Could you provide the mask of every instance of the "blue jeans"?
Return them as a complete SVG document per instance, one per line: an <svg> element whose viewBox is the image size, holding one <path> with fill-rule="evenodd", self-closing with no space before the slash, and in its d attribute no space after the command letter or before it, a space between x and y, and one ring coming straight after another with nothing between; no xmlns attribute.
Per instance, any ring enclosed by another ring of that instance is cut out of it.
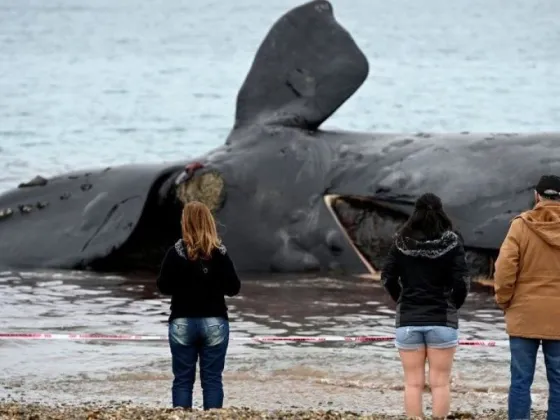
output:
<svg viewBox="0 0 560 420"><path fill-rule="evenodd" d="M398 349L405 350L418 350L426 347L442 349L456 347L458 344L458 330L454 328L443 326L404 326L396 329L395 345Z"/></svg>
<svg viewBox="0 0 560 420"><path fill-rule="evenodd" d="M226 319L218 317L208 318L176 318L169 323L169 342L172 358L172 369L174 377L172 388L172 397L173 407L192 408L192 396L196 373L197 358L200 358L200 376L203 393L203 409L222 408L224 396L222 378L229 339L229 323Z"/></svg>
<svg viewBox="0 0 560 420"><path fill-rule="evenodd" d="M510 337L511 365L510 363L511 379L508 400L508 420L525 420L530 419L531 403L530 391L534 377L537 353L541 342L543 351L547 378L549 385L549 392L547 420L560 420L560 340L546 340Z"/></svg>

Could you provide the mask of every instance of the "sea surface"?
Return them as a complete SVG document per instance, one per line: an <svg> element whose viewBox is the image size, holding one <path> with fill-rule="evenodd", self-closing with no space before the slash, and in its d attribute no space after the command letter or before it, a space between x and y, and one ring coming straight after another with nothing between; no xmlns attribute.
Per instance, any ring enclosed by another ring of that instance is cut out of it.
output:
<svg viewBox="0 0 560 420"><path fill-rule="evenodd" d="M237 91L244 79L258 47L271 25L286 11L302 2L294 0L241 0L233 2L214 0L99 0L87 2L79 0L0 0L0 192L38 174L46 176L78 168L137 162L155 162L199 155L223 143L232 125ZM560 3L556 0L392 0L332 0L336 18L348 29L370 62L370 75L362 86L324 126L351 130L404 132L429 131L547 131L560 129Z"/></svg>
<svg viewBox="0 0 560 420"><path fill-rule="evenodd" d="M223 143L233 123L235 98L261 40L279 15L302 2L293 0L240 0L233 2L213 0L95 0L0 0L0 193L37 175L49 176L75 169L140 162L173 161L200 155ZM332 0L336 18L348 29L370 62L370 74L362 87L325 124L325 128L387 132L466 131L519 132L560 131L560 2L556 0L391 0ZM155 293L153 278L104 276L92 272L0 272L0 332L25 331L165 334L168 301ZM392 333L393 306L378 285L363 280L298 277L279 278L245 279L241 296L231 299L232 336L315 334L348 335ZM170 372L166 343L116 343L0 341L0 395L66 378L104 378L121 371L137 372L143 378ZM254 344L231 341L231 371L274 372L278 381L303 366L320 371L326 381L350 381L358 375L365 382L396 384L402 381L398 359L391 344ZM469 348L460 349L455 379L460 386L503 389L508 383L508 348ZM487 291L474 291L462 313L462 338L505 339L503 320ZM545 380L541 358L535 382L542 388Z"/></svg>

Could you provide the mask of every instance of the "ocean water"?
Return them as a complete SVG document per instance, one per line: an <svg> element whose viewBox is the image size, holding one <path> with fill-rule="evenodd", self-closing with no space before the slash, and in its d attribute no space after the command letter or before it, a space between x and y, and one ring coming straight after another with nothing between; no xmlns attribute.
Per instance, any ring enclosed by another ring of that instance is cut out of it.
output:
<svg viewBox="0 0 560 420"><path fill-rule="evenodd" d="M260 343L241 340L256 336L394 336L395 305L378 283L357 279L308 276L277 275L269 278L243 278L241 294L229 300L231 334L224 380L228 395L226 404L289 408L295 403L302 406L317 405L316 393L325 401L334 400L339 407L354 410L400 410L401 398L396 391L402 390L402 371L397 352L392 342L370 343L333 342L321 343ZM0 399L10 397L27 401L70 402L124 400L164 405L170 405L171 369L168 344L164 342L51 341L0 340ZM36 272L0 272L0 332L46 332L166 335L169 299L157 295L153 278L111 276L94 273L34 271ZM452 376L452 390L460 396L454 398L453 408L476 405L479 400L483 407L499 407L507 396L509 360L509 348L505 347L459 346ZM460 339L506 341L502 313L495 305L491 294L481 290L473 290L461 311ZM546 379L542 355L539 356L533 392L536 408L546 402ZM393 400L372 399L372 393L383 394L395 394ZM295 396L289 388L293 385L307 397Z"/></svg>
<svg viewBox="0 0 560 420"><path fill-rule="evenodd" d="M191 0L164 1L148 0L97 0L91 3L77 0L0 0L0 192L38 174L47 176L77 168L125 163L163 161L199 155L223 143L233 121L236 95L252 61L256 49L271 25L286 11L302 2L294 0L241 0L234 2ZM408 131L545 131L560 130L560 26L560 2L553 0L423 0L332 0L336 17L350 32L370 62L370 75L360 89L324 126L351 130Z"/></svg>
<svg viewBox="0 0 560 420"><path fill-rule="evenodd" d="M0 193L36 175L48 176L79 168L142 162L157 162L197 156L223 143L233 123L235 98L261 40L277 18L300 1L290 0L239 0L234 2L191 0L99 0L88 2L73 0L0 0ZM336 18L349 30L370 61L370 74L362 87L323 126L350 130L403 132L430 131L560 131L560 2L556 0L390 0L332 0ZM168 301L153 293L153 279L107 277L90 273L0 272L0 328L3 332L33 330L114 333L164 334ZM377 285L302 278L284 282L249 281L240 298L231 300L233 335L294 334L389 334L392 330L393 309ZM164 344L45 342L0 342L1 397L10 393L31 396L50 391L53 381L71 377L99 392L110 374L124 370L149 379L169 375L168 350ZM342 394L360 371L362 381L394 385L401 382L398 358L392 346L338 346L317 348L312 345L256 345L233 343L231 371L273 375L278 384L301 365L320 370L322 379L341 384L337 391ZM461 351L454 379L460 386L475 389L482 383L499 390L507 385L507 348L468 348ZM463 316L463 338L504 339L503 320L487 292L473 292ZM540 358L536 381L541 390L545 381ZM78 387L63 394L71 400L79 393Z"/></svg>

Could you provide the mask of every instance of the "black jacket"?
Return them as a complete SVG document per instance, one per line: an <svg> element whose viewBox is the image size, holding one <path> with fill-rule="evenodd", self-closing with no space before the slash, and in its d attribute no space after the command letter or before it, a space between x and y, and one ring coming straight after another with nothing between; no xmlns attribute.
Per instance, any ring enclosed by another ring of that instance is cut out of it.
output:
<svg viewBox="0 0 560 420"><path fill-rule="evenodd" d="M182 317L223 317L228 320L227 309L224 296L233 296L239 293L240 287L240 282L233 263L230 258L224 245L214 249L209 260L199 259L195 261L188 260L184 243L181 239L166 252L157 281L157 286L160 292L165 295L171 295L171 312L168 321Z"/></svg>
<svg viewBox="0 0 560 420"><path fill-rule="evenodd" d="M446 326L458 329L458 317L457 310L463 305L469 290L470 284L464 249L459 236L451 231L447 231L437 240L419 240L408 237L397 236L389 252L381 276L382 284L397 304L396 327L409 326Z"/></svg>

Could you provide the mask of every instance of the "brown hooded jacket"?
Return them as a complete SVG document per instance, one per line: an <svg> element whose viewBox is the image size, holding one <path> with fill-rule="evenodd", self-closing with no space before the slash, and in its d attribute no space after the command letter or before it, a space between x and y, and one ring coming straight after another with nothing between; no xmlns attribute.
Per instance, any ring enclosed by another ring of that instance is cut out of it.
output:
<svg viewBox="0 0 560 420"><path fill-rule="evenodd" d="M508 233L501 247L495 266L494 284L496 302L505 311L506 329L508 335L518 337L548 339L560 339L560 202L545 200L538 203L534 208L519 215L512 222Z"/></svg>

